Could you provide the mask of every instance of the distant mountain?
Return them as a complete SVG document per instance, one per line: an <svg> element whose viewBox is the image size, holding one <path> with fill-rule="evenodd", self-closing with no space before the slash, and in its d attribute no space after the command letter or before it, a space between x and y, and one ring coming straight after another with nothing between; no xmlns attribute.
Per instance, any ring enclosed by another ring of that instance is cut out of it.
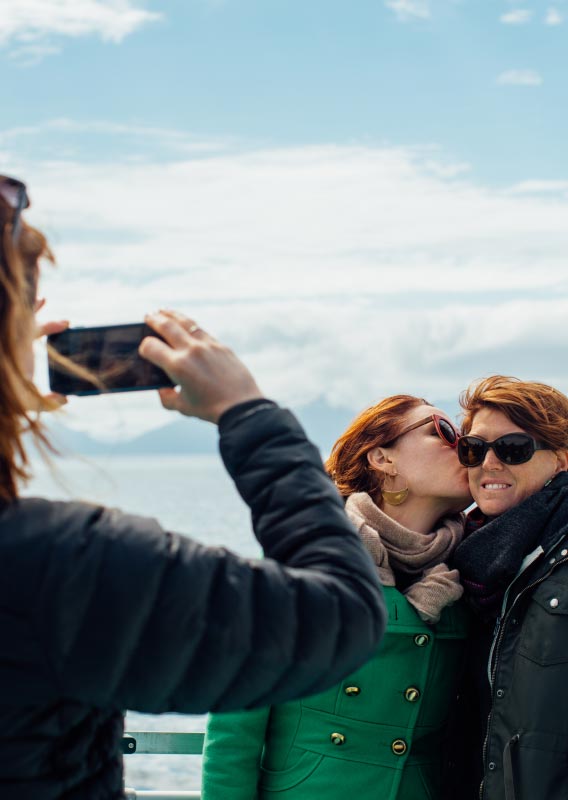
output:
<svg viewBox="0 0 568 800"><path fill-rule="evenodd" d="M87 456L114 455L119 456L165 454L204 454L217 452L217 434L214 426L199 420L182 418L159 428L153 429L130 439L104 440L96 438L88 434L71 428L51 419L46 422L50 438L56 449L63 453L74 453Z"/></svg>
<svg viewBox="0 0 568 800"><path fill-rule="evenodd" d="M103 441L96 439L85 433L68 427L57 421L56 418L45 415L42 419L47 429L50 440L54 447L63 454L68 453L75 453L88 456L105 455L113 445ZM27 446L32 453L36 451L33 443L33 439L29 438Z"/></svg>
<svg viewBox="0 0 568 800"><path fill-rule="evenodd" d="M153 429L129 440L124 440L116 444L116 455L161 454L201 454L216 453L218 436L216 426L206 422L192 418L179 418L179 419L159 428Z"/></svg>
<svg viewBox="0 0 568 800"><path fill-rule="evenodd" d="M108 455L111 450L116 456L172 454L208 454L218 452L216 427L203 421L190 418L180 418L160 428L153 429L131 439L112 442L97 439L85 433L70 428L53 419L48 419L48 427L55 446L60 450L89 456ZM309 437L318 447L324 455L328 453L333 443L356 413L353 409L333 408L323 401L318 401L309 405L293 410L305 428Z"/></svg>
<svg viewBox="0 0 568 800"><path fill-rule="evenodd" d="M331 447L347 426L362 409L352 409L331 407L325 401L318 401L297 409L291 409L296 415L305 429L309 437L325 456L329 454Z"/></svg>
<svg viewBox="0 0 568 800"><path fill-rule="evenodd" d="M117 456L172 454L172 455L217 453L217 432L215 426L197 419L180 417L173 422L130 439L113 442L99 440L85 433L71 429L52 419L48 424L54 443L62 451L92 456L113 454ZM292 410L300 420L310 438L318 447L324 456L327 456L334 442L361 409L334 408L321 399L308 405ZM440 404L453 420L458 412L457 404L453 402Z"/></svg>

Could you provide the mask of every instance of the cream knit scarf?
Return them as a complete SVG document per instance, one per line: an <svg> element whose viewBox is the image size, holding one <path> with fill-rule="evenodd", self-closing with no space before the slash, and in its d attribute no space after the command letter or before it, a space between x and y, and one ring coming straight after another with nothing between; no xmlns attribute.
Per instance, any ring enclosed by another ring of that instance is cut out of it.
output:
<svg viewBox="0 0 568 800"><path fill-rule="evenodd" d="M403 592L408 600L416 609L421 618L430 623L437 622L443 609L460 598L463 592L457 569L448 569L447 561L463 537L464 523L463 515L442 518L436 530L426 535L403 527L378 508L367 493L355 493L347 499L346 512L357 528L363 542L376 564L381 582L386 586L396 586L396 573L406 573L414 582Z"/></svg>

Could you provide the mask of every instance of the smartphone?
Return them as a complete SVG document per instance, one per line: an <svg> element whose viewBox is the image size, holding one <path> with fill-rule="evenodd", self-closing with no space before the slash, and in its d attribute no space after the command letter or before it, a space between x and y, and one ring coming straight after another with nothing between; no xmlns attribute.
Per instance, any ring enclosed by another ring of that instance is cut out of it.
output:
<svg viewBox="0 0 568 800"><path fill-rule="evenodd" d="M85 396L111 392L140 391L174 386L173 383L164 371L139 356L138 348L142 339L149 335L162 338L145 323L119 325L69 328L63 332L47 336L49 379L51 390L60 394ZM77 372L57 362L57 358L48 352L50 348L71 361Z"/></svg>

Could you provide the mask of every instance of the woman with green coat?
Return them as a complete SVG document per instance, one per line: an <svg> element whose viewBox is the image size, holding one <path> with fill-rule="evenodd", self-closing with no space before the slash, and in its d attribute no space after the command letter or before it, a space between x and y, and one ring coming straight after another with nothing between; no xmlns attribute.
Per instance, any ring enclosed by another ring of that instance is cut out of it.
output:
<svg viewBox="0 0 568 800"><path fill-rule="evenodd" d="M456 453L458 433L445 414L419 398L397 394L368 409L356 418L334 447L326 467L346 501L346 509L374 561L384 587L389 616L387 631L377 655L337 686L294 702L252 711L210 715L204 749L202 800L310 800L317 799L438 800L442 795L446 724L462 664L467 625L465 608L458 602L463 592L458 572L446 565L463 535L463 510L471 502L465 469L459 465Z"/></svg>

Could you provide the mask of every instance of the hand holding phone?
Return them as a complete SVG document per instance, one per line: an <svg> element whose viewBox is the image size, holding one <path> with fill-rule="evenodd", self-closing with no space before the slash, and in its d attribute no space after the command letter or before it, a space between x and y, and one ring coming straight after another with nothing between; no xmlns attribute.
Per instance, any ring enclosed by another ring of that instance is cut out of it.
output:
<svg viewBox="0 0 568 800"><path fill-rule="evenodd" d="M162 370L140 356L138 350L141 340L150 335L158 335L143 323L132 324L71 328L47 336L49 377L51 390L59 394L84 396L112 392L138 391L174 386L173 382ZM61 356L72 365L72 370L57 357Z"/></svg>
<svg viewBox="0 0 568 800"><path fill-rule="evenodd" d="M251 373L230 349L216 340L196 325L194 321L176 312L165 311L145 317L154 333L142 342L140 353L155 365L166 371L179 385L179 389L165 388L160 390L161 401L165 408L213 422L217 422L222 413L233 406L246 401L263 397Z"/></svg>

